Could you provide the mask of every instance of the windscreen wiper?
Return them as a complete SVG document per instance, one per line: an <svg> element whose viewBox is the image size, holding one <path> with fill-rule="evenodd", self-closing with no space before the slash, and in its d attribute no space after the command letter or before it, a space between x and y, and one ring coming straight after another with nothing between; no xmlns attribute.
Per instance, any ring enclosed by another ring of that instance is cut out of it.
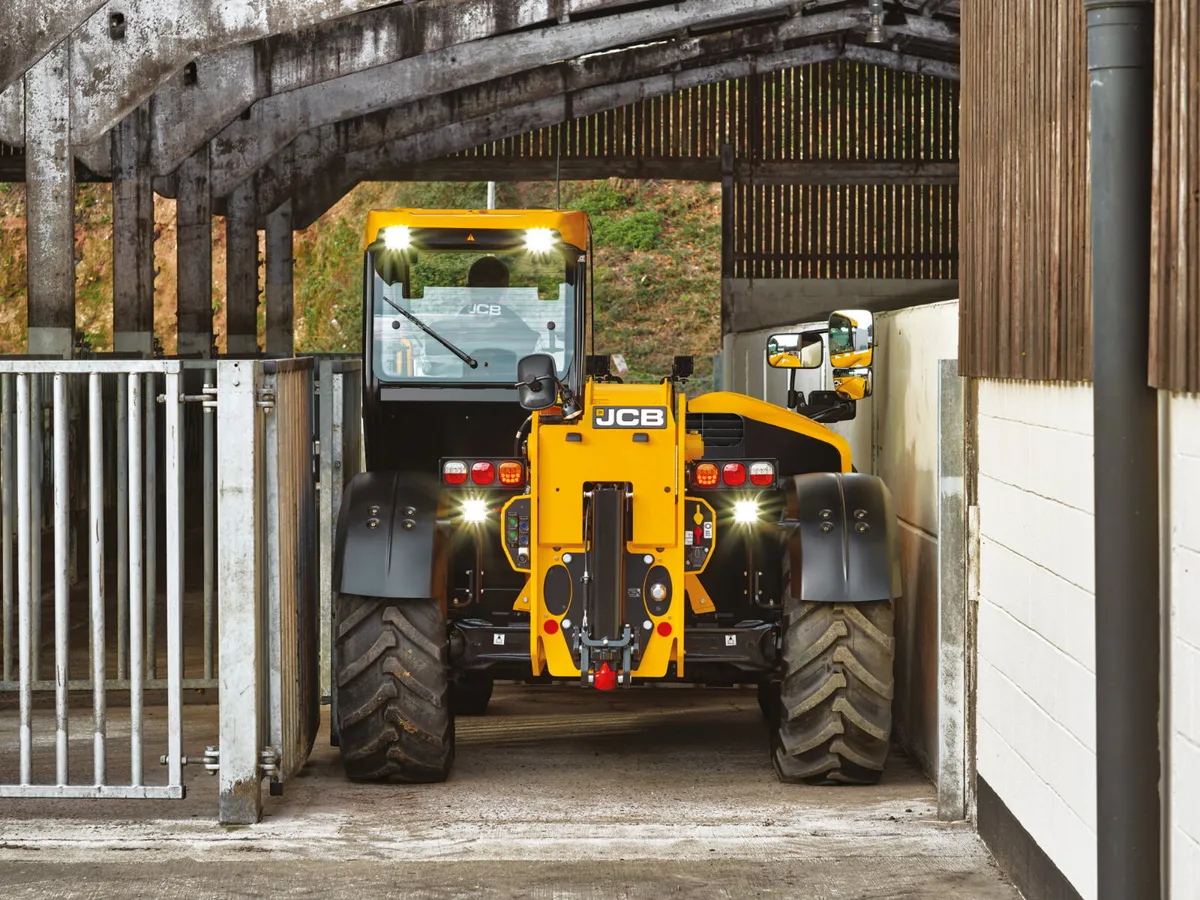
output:
<svg viewBox="0 0 1200 900"><path fill-rule="evenodd" d="M448 340L429 327L416 316L397 305L386 296L381 294L383 300L422 331L440 343L471 368L476 369L479 363L472 357L460 349Z"/></svg>

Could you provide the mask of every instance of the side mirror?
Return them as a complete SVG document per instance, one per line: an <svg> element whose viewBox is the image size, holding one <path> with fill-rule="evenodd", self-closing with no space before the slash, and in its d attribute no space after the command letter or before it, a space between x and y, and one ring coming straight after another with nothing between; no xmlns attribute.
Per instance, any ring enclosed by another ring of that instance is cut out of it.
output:
<svg viewBox="0 0 1200 900"><path fill-rule="evenodd" d="M819 368L823 361L823 344L820 333L814 332L776 334L769 337L766 346L767 364L774 368L797 369L808 369Z"/></svg>
<svg viewBox="0 0 1200 900"><path fill-rule="evenodd" d="M837 310L829 318L829 345L830 363L834 369L844 369L860 367L871 367L873 360L874 339L872 314L864 310Z"/></svg>
<svg viewBox="0 0 1200 900"><path fill-rule="evenodd" d="M522 408L532 411L542 410L554 405L557 399L558 387L555 359L547 354L533 354L519 359L517 366L517 376L518 400Z"/></svg>

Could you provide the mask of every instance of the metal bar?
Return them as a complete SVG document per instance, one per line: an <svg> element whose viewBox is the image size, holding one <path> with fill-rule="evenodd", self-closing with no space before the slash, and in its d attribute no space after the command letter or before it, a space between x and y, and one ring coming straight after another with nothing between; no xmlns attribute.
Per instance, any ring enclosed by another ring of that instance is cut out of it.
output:
<svg viewBox="0 0 1200 900"><path fill-rule="evenodd" d="M30 587L32 603L31 618L31 674L34 679L41 677L40 654L42 625L41 542L43 532L42 485L44 470L44 459L41 375L34 375L29 380L31 421L30 438L30 481L29 506L31 518L30 542Z"/></svg>
<svg viewBox="0 0 1200 900"><path fill-rule="evenodd" d="M204 678L209 679L214 677L215 656L214 637L215 624L214 619L215 601L214 596L216 557L216 533L214 483L215 449L215 412L206 408L203 413L203 471L202 476L203 498L203 596L204 618L203 630L204 648ZM215 370L206 370L205 387L215 386Z"/></svg>
<svg viewBox="0 0 1200 900"><path fill-rule="evenodd" d="M142 431L142 387L139 373L132 373L128 376L128 424L131 452L129 460L129 591L129 643L131 784L140 785L142 778L142 686L145 675L145 663L143 657L144 623L143 519L142 500L143 454L136 450Z"/></svg>
<svg viewBox="0 0 1200 900"><path fill-rule="evenodd" d="M13 578L14 572L13 547L14 519L14 458L13 431L14 375L4 373L0 378L0 554L2 561L0 572L2 599L2 635L3 677L5 681L12 681L14 672L13 601L15 586Z"/></svg>
<svg viewBox="0 0 1200 900"><path fill-rule="evenodd" d="M55 641L56 778L58 785L65 785L69 779L69 725L67 680L69 675L69 544L68 540L69 510L68 480L69 476L69 449L66 375L56 374L53 378L53 431L52 435L53 459Z"/></svg>
<svg viewBox="0 0 1200 900"><path fill-rule="evenodd" d="M93 373L102 374L124 374L149 372L164 373L175 373L183 370L183 360L81 360L9 359L0 361L0 373L56 374L54 373L89 375Z"/></svg>
<svg viewBox="0 0 1200 900"><path fill-rule="evenodd" d="M155 786L65 785L0 785L0 799L36 799L40 798L61 799L184 799L184 789L181 785Z"/></svg>
<svg viewBox="0 0 1200 900"><path fill-rule="evenodd" d="M31 609L31 511L29 507L30 455L30 430L31 420L29 375L18 375L16 382L17 420L17 458L16 462L17 486L17 534L19 678L21 685L19 699L20 784L27 785L32 781L32 734Z"/></svg>
<svg viewBox="0 0 1200 900"><path fill-rule="evenodd" d="M157 382L155 373L145 373L144 378L145 388L144 399L145 444L144 481L144 525L146 549L143 560L145 575L145 620L146 628L145 649L146 677L157 677L157 551L158 547L157 524L157 429L156 420Z"/></svg>
<svg viewBox="0 0 1200 900"><path fill-rule="evenodd" d="M116 491L117 595L116 599L117 617L117 678L127 678L128 654L128 465L130 446L128 428L128 379L117 376L116 406Z"/></svg>
<svg viewBox="0 0 1200 900"><path fill-rule="evenodd" d="M164 468L166 509L166 624L168 704L168 785L182 785L182 701L181 688L183 677L182 625L183 575L182 537L184 524L182 496L183 459L182 426L180 414L180 374L166 375L165 394ZM156 673L152 670L149 677L154 678Z"/></svg>
<svg viewBox="0 0 1200 900"><path fill-rule="evenodd" d="M218 363L217 533L238 536L237 540L223 541L218 549L218 638L220 694L219 723L220 766L218 808L218 821L228 824L254 824L261 817L260 764L261 739L260 598L262 436L261 414L255 401L258 364L253 361L222 361Z"/></svg>
<svg viewBox="0 0 1200 900"><path fill-rule="evenodd" d="M97 371L89 374L89 443L89 486L90 516L89 575L91 630L91 663L93 698L93 781L95 785L104 785L106 781L106 700L104 686L106 678L105 611L103 574L104 534L102 434L102 400L101 377Z"/></svg>
<svg viewBox="0 0 1200 900"><path fill-rule="evenodd" d="M320 464L319 475L320 578L319 595L319 678L321 697L331 696L332 592L333 536L336 521L334 514L335 479L339 477L334 468L334 461L341 455L335 430L336 407L340 406L333 360L321 360L318 366L319 381L318 400Z"/></svg>
<svg viewBox="0 0 1200 900"><path fill-rule="evenodd" d="M184 678L181 682L182 689L186 691L197 691L216 690L219 686L218 679ZM130 690L130 682L128 678L122 679L108 678L102 684L106 692L124 693ZM89 678L71 679L64 682L65 690L69 692L92 690L94 682ZM48 692L57 691L59 685L55 679L39 679L31 682L31 687L34 692ZM144 679L142 683L143 691L167 691L171 684L165 677L152 680ZM20 682L0 682L0 692L17 692L20 688Z"/></svg>
<svg viewBox="0 0 1200 900"><path fill-rule="evenodd" d="M967 791L966 745L967 723L966 660L967 646L967 503L965 489L965 429L963 380L957 375L957 360L939 360L938 425L938 471L939 501L937 525L938 579L938 718L940 738L937 785L939 820L956 821L965 818Z"/></svg>
<svg viewBox="0 0 1200 900"><path fill-rule="evenodd" d="M264 417L263 434L263 534L265 541L262 559L265 575L264 588L265 612L264 623L266 658L266 742L278 748L283 748L285 738L283 688L285 665L283 655L289 648L285 648L282 633L285 615L291 611L284 608L284 578L293 576L294 571L285 574L281 554L285 521L282 493L281 472L286 473L293 460L292 448L286 443L286 423L281 423L291 412L288 405L290 381L286 375L266 374L263 378L263 389L276 399L274 411Z"/></svg>
<svg viewBox="0 0 1200 900"><path fill-rule="evenodd" d="M1160 897L1162 832L1160 789L1160 585L1157 393L1147 383L1149 355L1151 188L1153 133L1154 4L1129 0L1086 0L1091 130L1091 188L1095 525L1096 695L1098 898Z"/></svg>

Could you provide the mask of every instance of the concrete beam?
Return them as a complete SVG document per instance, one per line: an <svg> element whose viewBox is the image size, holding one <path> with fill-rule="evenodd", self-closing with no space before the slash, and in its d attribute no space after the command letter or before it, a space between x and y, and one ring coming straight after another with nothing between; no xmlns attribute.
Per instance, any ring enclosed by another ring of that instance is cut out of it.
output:
<svg viewBox="0 0 1200 900"><path fill-rule="evenodd" d="M290 201L280 206L267 217L266 228L266 312L265 351L270 356L291 357L294 353L294 334L295 328L293 278L294 257L292 211Z"/></svg>
<svg viewBox="0 0 1200 900"><path fill-rule="evenodd" d="M208 174L208 149L206 145L180 167L178 175L177 216L177 307L178 355L210 357L213 340L212 239L211 195Z"/></svg>
<svg viewBox="0 0 1200 900"><path fill-rule="evenodd" d="M74 165L70 134L71 103L70 80L70 57L64 45L45 54L25 75L26 144L28 329L28 354L71 357L75 326L74 225Z"/></svg>
<svg viewBox="0 0 1200 900"><path fill-rule="evenodd" d="M210 0L110 0L72 33L71 45L74 92L73 134L80 144L96 140L152 95L162 81L198 56L284 32L291 32L320 22L385 5L392 0L242 0L236 3L215 3Z"/></svg>
<svg viewBox="0 0 1200 900"><path fill-rule="evenodd" d="M337 191L365 180L391 180L410 165L468 150L477 146L654 96L659 96L700 84L741 77L753 70L763 72L838 58L841 51L836 44L807 46L746 59L736 59L708 66L592 88L530 102L468 120L455 121L365 150L328 157L323 171L329 179L326 189L294 190L282 194L263 197L263 210L294 193L296 204L294 211L298 229L306 227L342 196ZM480 170L479 178L486 178L486 169Z"/></svg>
<svg viewBox="0 0 1200 900"><path fill-rule="evenodd" d="M309 183L326 171L333 161L355 151L370 149L408 136L436 130L454 122L472 119L525 103L692 64L698 64L755 47L769 46L778 39L775 29L753 28L726 35L680 39L548 66L409 103L402 106L305 132L257 173L261 211L268 212L293 193L293 185Z"/></svg>
<svg viewBox="0 0 1200 900"><path fill-rule="evenodd" d="M17 82L30 68L64 40L102 4L105 0L55 0L51 3L41 0L6 0L4 12L0 13L0 29L3 29L4 40L0 45L0 93Z"/></svg>
<svg viewBox="0 0 1200 900"><path fill-rule="evenodd" d="M114 167L112 186L113 212L113 322L115 351L137 353L148 358L153 350L154 286L154 205L149 162L149 112L143 105L120 122L112 135Z"/></svg>
<svg viewBox="0 0 1200 900"><path fill-rule="evenodd" d="M259 291L258 234L256 227L256 204L253 179L239 186L229 198L226 220L226 352L231 355L243 356L258 353L257 328L257 315Z"/></svg>
<svg viewBox="0 0 1200 900"><path fill-rule="evenodd" d="M212 141L213 190L222 196L266 163L269 158L307 130L552 63L627 45L634 39L641 43L669 35L681 29L711 26L735 16L750 16L768 11L786 12L794 4L789 0L685 0L668 6L627 12L545 28L534 32L503 35L439 50L264 99L252 106L249 120L235 120Z"/></svg>
<svg viewBox="0 0 1200 900"><path fill-rule="evenodd" d="M203 56L165 81L155 97L155 133L152 156L157 173L170 173L202 143L210 139L257 99L296 90L403 59L500 34L555 22L579 13L593 14L628 4L629 0L527 0L515 4L494 0L427 0L418 4L390 6Z"/></svg>
<svg viewBox="0 0 1200 900"><path fill-rule="evenodd" d="M839 308L853 308L879 312L958 298L958 280L862 279L726 279L722 279L722 308L730 311L724 326L725 333L740 333L794 324L798 321L818 321Z"/></svg>

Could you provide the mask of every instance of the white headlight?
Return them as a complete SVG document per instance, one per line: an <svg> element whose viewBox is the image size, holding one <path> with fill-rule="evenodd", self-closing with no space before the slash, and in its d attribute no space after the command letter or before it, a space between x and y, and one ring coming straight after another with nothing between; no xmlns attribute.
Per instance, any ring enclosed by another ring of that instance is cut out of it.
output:
<svg viewBox="0 0 1200 900"><path fill-rule="evenodd" d="M486 500L475 498L469 498L462 501L461 512L465 521L472 524L476 524L484 522L487 518L488 512L488 506Z"/></svg>
<svg viewBox="0 0 1200 900"><path fill-rule="evenodd" d="M409 226L393 226L383 230L383 238L385 249L393 251L404 251L409 249L411 245L411 232Z"/></svg>
<svg viewBox="0 0 1200 900"><path fill-rule="evenodd" d="M752 524L758 521L759 517L759 509L757 501L753 500L737 500L734 505L734 520L739 524Z"/></svg>
<svg viewBox="0 0 1200 900"><path fill-rule="evenodd" d="M547 228L531 228L526 231L525 240L526 251L535 255L545 255L550 253L554 248L555 239L552 231Z"/></svg>

